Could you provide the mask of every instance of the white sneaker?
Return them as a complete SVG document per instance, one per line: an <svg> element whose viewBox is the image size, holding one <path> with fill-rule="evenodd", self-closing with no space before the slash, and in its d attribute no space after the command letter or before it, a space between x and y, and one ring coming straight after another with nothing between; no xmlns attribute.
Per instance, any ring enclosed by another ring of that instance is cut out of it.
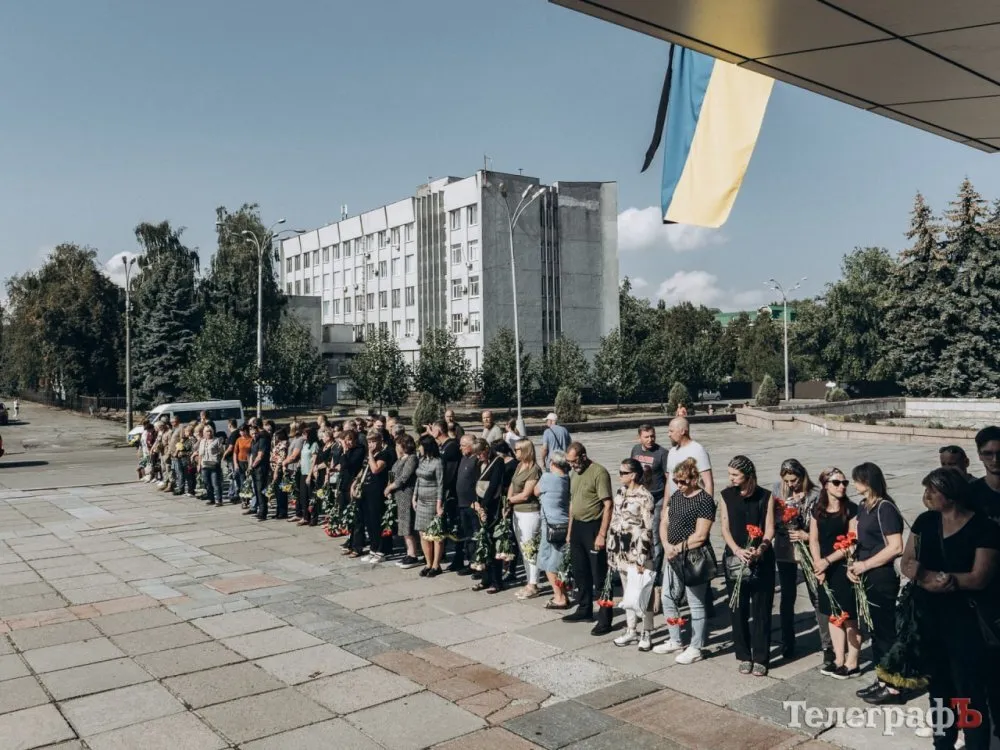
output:
<svg viewBox="0 0 1000 750"><path fill-rule="evenodd" d="M639 643L639 638L634 630L627 630L624 634L620 636L613 641L616 646L623 647Z"/></svg>
<svg viewBox="0 0 1000 750"><path fill-rule="evenodd" d="M368 556L367 560L370 564L375 565L382 563L384 559L384 555L377 553Z"/></svg>
<svg viewBox="0 0 1000 750"><path fill-rule="evenodd" d="M672 640L668 640L652 648L655 654L668 654L680 651L684 648L683 644Z"/></svg>
<svg viewBox="0 0 1000 750"><path fill-rule="evenodd" d="M652 650L651 636L648 631L643 631L640 635L638 647L638 650L642 652L648 652Z"/></svg>
<svg viewBox="0 0 1000 750"><path fill-rule="evenodd" d="M683 665L691 664L695 662L700 661L703 657L701 650L692 646L688 646L686 649L675 657L675 663Z"/></svg>

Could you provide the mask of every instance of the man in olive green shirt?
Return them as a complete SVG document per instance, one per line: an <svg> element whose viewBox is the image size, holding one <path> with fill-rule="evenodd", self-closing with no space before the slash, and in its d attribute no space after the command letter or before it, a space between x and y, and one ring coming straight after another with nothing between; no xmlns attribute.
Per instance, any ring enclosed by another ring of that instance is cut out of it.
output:
<svg viewBox="0 0 1000 750"><path fill-rule="evenodd" d="M578 605L576 611L562 619L567 622L588 621L593 619L593 599L595 586L603 587L607 576L606 538L612 514L612 499L611 478L606 468L589 460L584 445L574 441L567 449L566 458L573 470L571 477L571 495L568 536L574 578L577 586ZM595 635L603 635L611 631L612 613L611 608L599 607L597 622L591 632Z"/></svg>

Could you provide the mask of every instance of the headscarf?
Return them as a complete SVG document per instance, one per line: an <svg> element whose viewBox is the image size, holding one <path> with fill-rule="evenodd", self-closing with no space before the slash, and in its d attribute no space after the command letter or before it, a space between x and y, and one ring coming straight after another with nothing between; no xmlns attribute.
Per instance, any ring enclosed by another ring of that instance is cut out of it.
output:
<svg viewBox="0 0 1000 750"><path fill-rule="evenodd" d="M729 462L728 467L736 470L743 474L747 478L756 480L757 475L755 466L751 459L743 455L737 455Z"/></svg>

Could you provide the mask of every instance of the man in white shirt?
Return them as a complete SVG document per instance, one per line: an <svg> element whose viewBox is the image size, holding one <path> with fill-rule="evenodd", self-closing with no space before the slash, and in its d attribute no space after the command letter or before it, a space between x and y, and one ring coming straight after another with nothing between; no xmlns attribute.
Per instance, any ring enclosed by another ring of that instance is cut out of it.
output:
<svg viewBox="0 0 1000 750"><path fill-rule="evenodd" d="M710 460L708 453L702 445L691 438L688 420L682 417L677 417L670 422L668 432L672 445L667 455L666 476L668 485L666 495L668 499L677 489L673 481L673 471L680 463L689 458L695 459L701 478L701 484L708 494L714 496L714 484Z"/></svg>

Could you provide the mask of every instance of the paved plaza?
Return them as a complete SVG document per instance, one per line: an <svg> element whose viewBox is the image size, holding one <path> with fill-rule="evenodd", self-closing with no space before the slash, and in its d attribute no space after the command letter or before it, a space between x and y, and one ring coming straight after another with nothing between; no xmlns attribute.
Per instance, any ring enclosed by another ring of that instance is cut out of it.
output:
<svg viewBox="0 0 1000 750"><path fill-rule="evenodd" d="M672 658L613 646L611 636L592 637L589 624L566 624L544 606L546 597L519 603L511 589L495 596L470 591L471 580L450 574L427 580L388 563L375 568L340 556L340 545L317 530L275 520L260 524L234 507L212 508L190 498L174 498L141 483L78 485L74 478L99 472L92 462L68 460L6 472L3 463L47 456L44 451L0 458L0 533L0 750L38 747L159 750L267 749L568 748L910 748L931 746L905 728L886 738L879 728L790 728L782 700L804 700L815 706L858 706L856 681L838 682L818 675L818 639L803 585L800 589L800 657L788 662L776 657L768 678L738 676L719 579L708 659L690 666L675 665ZM714 459L717 488L725 484L725 464L735 452L752 456L769 481L782 459L795 455L815 474L826 464L849 469L863 460L875 460L887 471L891 488L910 519L919 511L920 477L937 463L936 446L843 442L806 434L762 432L727 424L695 428ZM594 459L613 468L634 440L632 432L581 434ZM129 479L133 450L101 451L107 483ZM121 429L100 424L89 435ZM16 426L3 429L5 440L15 439Z"/></svg>

